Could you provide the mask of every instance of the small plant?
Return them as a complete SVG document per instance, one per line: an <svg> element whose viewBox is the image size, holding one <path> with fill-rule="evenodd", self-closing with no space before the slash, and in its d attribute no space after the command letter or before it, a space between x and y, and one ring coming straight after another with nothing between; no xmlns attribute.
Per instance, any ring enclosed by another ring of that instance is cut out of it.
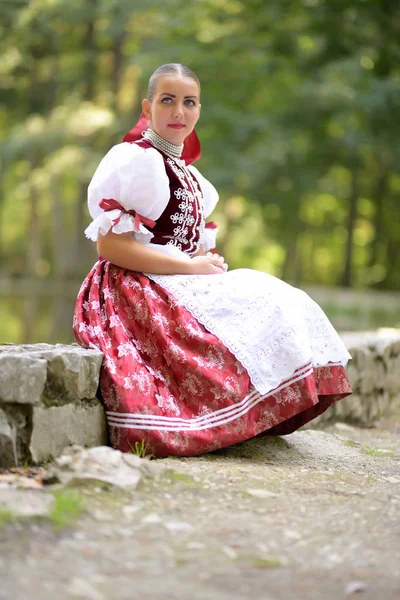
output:
<svg viewBox="0 0 400 600"><path fill-rule="evenodd" d="M0 529L4 527L7 523L16 521L15 520L15 516L10 510L6 509L1 509L0 512Z"/></svg>
<svg viewBox="0 0 400 600"><path fill-rule="evenodd" d="M45 459L43 460L42 465L44 468L48 468L50 465L54 464L54 460L52 456L50 455Z"/></svg>
<svg viewBox="0 0 400 600"><path fill-rule="evenodd" d="M185 487L190 488L196 487L196 483L194 479L190 476L184 473L177 473L173 470L167 469L166 474L169 478L171 482L178 483L182 483Z"/></svg>
<svg viewBox="0 0 400 600"><path fill-rule="evenodd" d="M277 558L268 558L258 557L253 560L253 564L256 568L265 569L269 569L278 568L282 566L282 565L281 561Z"/></svg>
<svg viewBox="0 0 400 600"><path fill-rule="evenodd" d="M388 450L384 450L380 449L375 446L363 445L362 449L364 453L370 456L380 457L385 456L392 453L392 451Z"/></svg>
<svg viewBox="0 0 400 600"><path fill-rule="evenodd" d="M141 442L135 442L134 446L133 447L130 443L129 445L131 449L131 452L140 458L151 458L152 454L147 452L147 445L144 439L142 439Z"/></svg>
<svg viewBox="0 0 400 600"><path fill-rule="evenodd" d="M78 492L74 490L59 490L54 493L55 499L50 514L50 518L56 528L61 528L70 524L82 515L86 508L86 503L82 495Z"/></svg>
<svg viewBox="0 0 400 600"><path fill-rule="evenodd" d="M354 441L350 439L347 440L343 442L345 446L352 447L359 447L360 445L359 443Z"/></svg>

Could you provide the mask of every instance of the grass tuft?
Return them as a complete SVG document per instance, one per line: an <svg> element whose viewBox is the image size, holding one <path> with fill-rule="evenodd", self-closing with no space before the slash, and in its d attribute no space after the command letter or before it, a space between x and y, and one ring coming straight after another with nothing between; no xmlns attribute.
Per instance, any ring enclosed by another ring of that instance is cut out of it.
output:
<svg viewBox="0 0 400 600"><path fill-rule="evenodd" d="M343 442L345 446L352 447L359 447L360 445L359 443L349 439Z"/></svg>
<svg viewBox="0 0 400 600"><path fill-rule="evenodd" d="M0 509L0 529L1 529L9 523L14 522L16 518L14 514L8 509Z"/></svg>
<svg viewBox="0 0 400 600"><path fill-rule="evenodd" d="M363 445L362 449L364 453L370 456L379 457L387 456L387 455L392 453L392 451L388 450L382 450L378 448L375 446Z"/></svg>
<svg viewBox="0 0 400 600"><path fill-rule="evenodd" d="M86 511L87 506L84 497L78 491L66 489L64 490L59 490L54 493L55 500L54 502L49 516L54 526L58 529L70 525Z"/></svg>
<svg viewBox="0 0 400 600"><path fill-rule="evenodd" d="M134 446L133 447L130 443L129 445L131 449L131 452L140 458L150 458L153 456L152 454L147 452L147 445L144 439L142 439L141 442L135 442Z"/></svg>

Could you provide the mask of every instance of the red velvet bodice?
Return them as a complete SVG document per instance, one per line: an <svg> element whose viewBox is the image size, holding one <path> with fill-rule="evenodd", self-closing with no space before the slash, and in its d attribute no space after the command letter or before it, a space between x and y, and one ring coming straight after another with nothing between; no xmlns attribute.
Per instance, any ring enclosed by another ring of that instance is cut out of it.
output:
<svg viewBox="0 0 400 600"><path fill-rule="evenodd" d="M157 149L163 158L170 187L170 199L168 205L151 230L154 235L152 243L164 245L173 245L190 255L196 254L200 247L205 225L202 193L198 182L183 160L173 159ZM143 148L154 148L151 143L146 140L140 140L134 143Z"/></svg>

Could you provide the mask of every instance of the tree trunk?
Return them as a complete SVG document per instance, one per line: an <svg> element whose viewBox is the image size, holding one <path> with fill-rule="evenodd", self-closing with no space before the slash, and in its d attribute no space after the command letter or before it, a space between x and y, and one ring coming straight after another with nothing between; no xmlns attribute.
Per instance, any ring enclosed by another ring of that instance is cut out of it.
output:
<svg viewBox="0 0 400 600"><path fill-rule="evenodd" d="M348 223L348 235L345 253L345 259L342 283L344 287L351 287L352 283L352 273L353 251L354 230L355 228L357 217L358 185L356 175L353 171L351 182L351 190Z"/></svg>
<svg viewBox="0 0 400 600"><path fill-rule="evenodd" d="M381 247L384 224L384 210L386 197L389 187L389 174L387 170L380 172L373 197L376 212L375 213L373 225L375 230L375 235L371 245L369 260L369 266L372 266L378 263L379 257L379 252Z"/></svg>
<svg viewBox="0 0 400 600"><path fill-rule="evenodd" d="M115 41L114 44L114 66L112 78L113 100L113 109L116 114L119 110L118 102L121 80L122 71L123 63L123 56L122 52L124 40L124 35L122 32Z"/></svg>
<svg viewBox="0 0 400 600"><path fill-rule="evenodd" d="M30 153L30 162L29 193L30 207L29 227L27 251L26 262L26 271L29 277L35 278L37 270L42 253L41 225L39 211L39 198L37 190L32 180L32 176L36 167L38 166L39 160L38 151L36 150ZM38 308L39 301L37 295L35 293L26 297L24 305L23 328L23 343L30 343L34 341L34 329Z"/></svg>
<svg viewBox="0 0 400 600"><path fill-rule="evenodd" d="M3 256L3 209L5 197L5 190L4 177L6 169L5 170L4 158L0 163L0 271L2 268L4 262L5 264L5 256Z"/></svg>
<svg viewBox="0 0 400 600"><path fill-rule="evenodd" d="M301 229L301 224L299 220L299 215L301 200L297 199L293 201L293 206L288 218L287 229L288 236L287 237L288 241L287 245L285 258L282 269L282 279L286 281L290 281L294 284L298 284L302 273L299 249L299 240Z"/></svg>
<svg viewBox="0 0 400 600"><path fill-rule="evenodd" d="M85 60L84 77L85 82L84 93L84 99L90 101L94 101L95 91L97 49L95 42L95 16L97 4L97 0L90 0L90 13L94 18L88 23L84 43ZM76 201L75 222L75 232L73 246L70 257L71 258L70 265L71 272L74 273L76 269L76 265L80 263L85 252L83 232L85 228L84 210L86 205L87 195L87 183L80 182Z"/></svg>
<svg viewBox="0 0 400 600"><path fill-rule="evenodd" d="M85 83L83 97L88 100L93 100L95 93L95 86L97 70L96 68L97 64L96 59L97 58L95 40L95 17L97 5L97 0L90 0L90 5L89 14L91 15L91 19L88 23L83 46L84 48L85 63L84 72L84 79Z"/></svg>

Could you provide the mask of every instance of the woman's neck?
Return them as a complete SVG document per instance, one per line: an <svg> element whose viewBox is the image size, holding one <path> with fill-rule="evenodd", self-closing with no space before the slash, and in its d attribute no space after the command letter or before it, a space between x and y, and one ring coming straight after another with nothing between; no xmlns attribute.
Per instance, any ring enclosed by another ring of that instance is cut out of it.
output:
<svg viewBox="0 0 400 600"><path fill-rule="evenodd" d="M148 141L156 148L165 154L173 158L181 158L182 153L184 145L175 145L169 142L163 138L152 129L148 128L147 130L143 132L142 137Z"/></svg>

